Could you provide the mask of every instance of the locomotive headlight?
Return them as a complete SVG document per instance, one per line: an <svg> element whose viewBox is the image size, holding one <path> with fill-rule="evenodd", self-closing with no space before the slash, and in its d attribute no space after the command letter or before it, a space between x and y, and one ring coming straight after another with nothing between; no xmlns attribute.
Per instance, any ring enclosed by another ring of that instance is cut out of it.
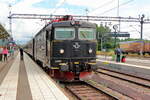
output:
<svg viewBox="0 0 150 100"><path fill-rule="evenodd" d="M90 47L89 52L90 53L94 52L93 51Z"/></svg>
<svg viewBox="0 0 150 100"><path fill-rule="evenodd" d="M64 49L60 49L59 53L60 52L62 55L64 53Z"/></svg>

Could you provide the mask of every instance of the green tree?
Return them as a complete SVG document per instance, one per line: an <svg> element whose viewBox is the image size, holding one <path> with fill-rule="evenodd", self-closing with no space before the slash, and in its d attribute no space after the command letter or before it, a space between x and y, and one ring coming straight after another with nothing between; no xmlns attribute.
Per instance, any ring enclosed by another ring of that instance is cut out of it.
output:
<svg viewBox="0 0 150 100"><path fill-rule="evenodd" d="M97 31L98 45L98 50L107 49L111 49L113 46L112 40L113 41L111 37L107 36L109 35L107 34L111 32L111 29L108 27L101 26L97 26Z"/></svg>

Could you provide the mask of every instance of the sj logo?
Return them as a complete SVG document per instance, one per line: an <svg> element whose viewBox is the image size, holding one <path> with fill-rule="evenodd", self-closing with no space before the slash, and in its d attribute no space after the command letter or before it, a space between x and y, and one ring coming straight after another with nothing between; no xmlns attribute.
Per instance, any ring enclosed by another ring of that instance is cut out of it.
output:
<svg viewBox="0 0 150 100"><path fill-rule="evenodd" d="M75 42L73 45L73 47L77 49L81 47L80 46L78 42Z"/></svg>

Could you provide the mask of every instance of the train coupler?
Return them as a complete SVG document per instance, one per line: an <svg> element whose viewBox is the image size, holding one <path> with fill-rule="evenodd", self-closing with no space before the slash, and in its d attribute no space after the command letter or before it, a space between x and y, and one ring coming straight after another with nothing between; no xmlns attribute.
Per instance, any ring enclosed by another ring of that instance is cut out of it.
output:
<svg viewBox="0 0 150 100"><path fill-rule="evenodd" d="M66 63L62 63L58 65L60 65L60 70L63 71L69 71L69 65L66 64Z"/></svg>
<svg viewBox="0 0 150 100"><path fill-rule="evenodd" d="M96 63L88 63L90 67L91 70L95 70L94 71L98 69L98 67Z"/></svg>

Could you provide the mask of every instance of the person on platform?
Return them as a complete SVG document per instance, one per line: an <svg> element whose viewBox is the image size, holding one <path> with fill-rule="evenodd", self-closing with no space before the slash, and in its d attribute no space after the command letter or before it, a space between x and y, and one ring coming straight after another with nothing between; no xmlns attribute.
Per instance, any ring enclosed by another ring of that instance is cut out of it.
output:
<svg viewBox="0 0 150 100"><path fill-rule="evenodd" d="M10 55L11 55L13 59L14 57L14 48L12 46L10 50Z"/></svg>
<svg viewBox="0 0 150 100"><path fill-rule="evenodd" d="M12 48L12 56L14 56L14 48Z"/></svg>
<svg viewBox="0 0 150 100"><path fill-rule="evenodd" d="M119 46L115 49L116 61L116 62L120 62L121 58L122 51Z"/></svg>
<svg viewBox="0 0 150 100"><path fill-rule="evenodd" d="M4 61L7 61L8 50L7 47L4 47L2 53L4 56Z"/></svg>
<svg viewBox="0 0 150 100"><path fill-rule="evenodd" d="M20 55L22 61L23 59L23 50L24 49L20 48Z"/></svg>

